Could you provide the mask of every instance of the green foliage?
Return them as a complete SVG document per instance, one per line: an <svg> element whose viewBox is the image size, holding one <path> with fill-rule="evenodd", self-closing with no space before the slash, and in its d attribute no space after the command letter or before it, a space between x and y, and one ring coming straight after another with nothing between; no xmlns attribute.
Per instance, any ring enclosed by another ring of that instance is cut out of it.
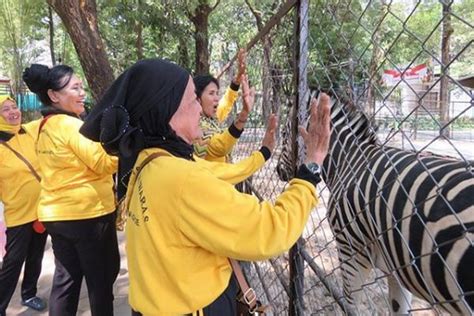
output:
<svg viewBox="0 0 474 316"><path fill-rule="evenodd" d="M157 1L135 0L120 1L116 0L104 1L98 0L100 30L107 47L112 68L118 73L140 58L153 58L158 57L171 59L178 62L188 69L192 67L191 63L193 50L192 27L183 9L184 1ZM136 43L140 29L141 31L142 44ZM143 56L139 56L139 47L141 45Z"/></svg>
<svg viewBox="0 0 474 316"><path fill-rule="evenodd" d="M35 44L42 40L45 36L43 18L46 14L46 6L38 1L32 0L0 0L0 26L2 29L0 36L1 43L0 48L1 67L2 71L12 79L12 87L15 92L20 90L22 81L21 76L24 67L44 51Z"/></svg>
<svg viewBox="0 0 474 316"><path fill-rule="evenodd" d="M474 9L474 0L461 0L456 2L452 5L453 9L452 25L454 33L453 34L451 43L453 56L459 54L457 57L457 61L452 65L451 70L452 74L457 77L463 77L473 75L474 73L474 50L472 43L474 36Z"/></svg>
<svg viewBox="0 0 474 316"><path fill-rule="evenodd" d="M441 50L441 39L443 31L443 9L440 1L432 0L406 1L393 1L311 0L310 4L309 67L308 66L309 85L327 90L334 89L339 93L354 93L365 102L366 110L370 111L375 105L375 99L394 98L400 89L393 90L382 85L381 76L384 70L393 69L400 70L426 62L436 75L440 74ZM474 34L472 22L474 18L474 0L461 0L451 2L449 18L453 32L450 38L450 61L448 70L450 77L457 78L474 75L474 51L472 45ZM437 123L431 120L420 119L417 123L423 128L433 129ZM452 124L456 128L463 128L464 124L457 120ZM454 88L451 83L449 89Z"/></svg>
<svg viewBox="0 0 474 316"><path fill-rule="evenodd" d="M442 13L440 1L430 0L411 1L311 0L309 11L309 85L330 88L364 87L371 76L370 64L376 62L376 75L371 80L378 90L381 70L439 59ZM194 28L188 16L200 2L213 6L217 0L97 0L99 27L108 52L109 60L116 75L139 58L161 57L174 60L193 72L195 67ZM42 53L47 53L49 37L47 19L47 6L44 2L35 0L0 0L0 21L3 31L0 35L3 44L0 49L2 71L17 81L23 68ZM285 1L261 0L222 0L209 17L209 29L211 73L216 74L236 53L239 47L245 46L258 32L256 20L247 3L260 15L263 23L267 22L278 10ZM472 22L474 18L474 0L458 0L451 5L451 21L454 32L451 38L451 51L456 60L450 67L450 74L454 77L470 75L474 72L472 41L473 35ZM291 73L296 42L294 34L295 13L293 9L279 25L272 28L268 36L271 41L271 61L275 75L285 78L282 83L286 94L291 94L294 82L282 73ZM54 42L56 54L64 63L72 65L82 75L82 70L73 45L59 18L55 15L55 27ZM260 88L263 65L263 46L260 40L248 54L248 70L251 80ZM223 79L227 82L233 74L231 70ZM43 45L34 45L40 41Z"/></svg>

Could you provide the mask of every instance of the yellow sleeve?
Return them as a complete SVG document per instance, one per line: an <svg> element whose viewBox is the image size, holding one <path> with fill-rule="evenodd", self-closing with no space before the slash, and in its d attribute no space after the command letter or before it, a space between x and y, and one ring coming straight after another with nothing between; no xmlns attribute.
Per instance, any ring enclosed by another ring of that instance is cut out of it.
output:
<svg viewBox="0 0 474 316"><path fill-rule="evenodd" d="M179 227L182 237L211 252L226 257L242 260L262 260L270 258L282 253L287 250L295 243L302 233L311 210L317 203L314 186L309 182L299 179L293 179L287 188L276 200L274 204L267 201L261 202L254 196L240 193L230 184L220 180L211 174L196 170L188 176L180 195L182 203L180 210Z"/></svg>
<svg viewBox="0 0 474 316"><path fill-rule="evenodd" d="M41 124L42 119L38 119L33 121L32 121L22 125L23 129L24 128L28 135L29 135L36 141L38 137L39 128L40 122Z"/></svg>
<svg viewBox="0 0 474 316"><path fill-rule="evenodd" d="M118 163L118 158L116 157L109 156L98 142L94 142L83 136L79 131L82 122L74 119L74 124L70 124L71 130L69 130L69 136L68 143L75 155L89 168L97 174L102 175L117 173Z"/></svg>
<svg viewBox="0 0 474 316"><path fill-rule="evenodd" d="M216 117L219 123L221 123L225 121L232 109L234 104L238 97L238 91L236 91L228 87L225 93L221 99L220 99L216 112Z"/></svg>
<svg viewBox="0 0 474 316"><path fill-rule="evenodd" d="M243 181L260 169L265 163L265 160L262 153L259 151L254 151L250 156L235 163L217 162L209 161L202 159L198 157L195 157L196 162L202 166L208 169L212 174L218 178L227 182L234 185L238 183Z"/></svg>
<svg viewBox="0 0 474 316"><path fill-rule="evenodd" d="M211 158L218 158L226 156L230 154L232 150L238 139L232 136L227 128L224 132L215 134L211 136L207 145L207 155L203 157L207 159Z"/></svg>

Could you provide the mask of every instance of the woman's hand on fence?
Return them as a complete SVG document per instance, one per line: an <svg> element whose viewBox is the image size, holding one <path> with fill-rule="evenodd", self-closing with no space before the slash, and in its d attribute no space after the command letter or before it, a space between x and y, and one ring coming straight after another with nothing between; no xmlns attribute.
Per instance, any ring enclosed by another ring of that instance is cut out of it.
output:
<svg viewBox="0 0 474 316"><path fill-rule="evenodd" d="M246 74L246 51L244 48L240 48L237 57L238 69L237 74L234 80L235 83L239 85L240 85L242 80L242 76Z"/></svg>
<svg viewBox="0 0 474 316"><path fill-rule="evenodd" d="M241 111L238 115L236 120L235 125L239 130L243 129L250 113L253 107L255 99L255 89L249 87L248 79L247 75L242 75L242 93L243 107Z"/></svg>
<svg viewBox="0 0 474 316"><path fill-rule="evenodd" d="M268 120L266 131L262 141L262 147L267 147L272 153L274 149L276 144L276 130L278 126L277 121L277 117L275 114L271 114Z"/></svg>
<svg viewBox="0 0 474 316"><path fill-rule="evenodd" d="M298 128L306 146L306 163L315 162L321 166L326 156L329 148L330 134L330 99L328 95L324 93L321 93L318 99L312 99L311 102L310 117L307 129L301 126Z"/></svg>

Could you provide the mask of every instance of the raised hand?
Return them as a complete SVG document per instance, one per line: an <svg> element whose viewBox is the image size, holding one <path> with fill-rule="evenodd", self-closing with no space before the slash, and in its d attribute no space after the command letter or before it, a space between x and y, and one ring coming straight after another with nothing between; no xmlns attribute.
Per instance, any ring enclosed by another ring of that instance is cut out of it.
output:
<svg viewBox="0 0 474 316"><path fill-rule="evenodd" d="M264 137L262 141L262 146L264 146L268 148L272 153L274 149L276 142L276 131L278 126L277 121L277 117L275 114L271 114L268 120L266 131Z"/></svg>
<svg viewBox="0 0 474 316"><path fill-rule="evenodd" d="M237 56L238 70L236 77L235 76L234 82L240 85L242 80L242 76L246 74L246 50L242 48L240 48Z"/></svg>
<svg viewBox="0 0 474 316"><path fill-rule="evenodd" d="M253 107L255 99L255 89L249 87L247 75L243 75L242 86L242 95L243 107L241 111L238 115L236 120L235 125L239 131L243 129L250 113Z"/></svg>
<svg viewBox="0 0 474 316"><path fill-rule="evenodd" d="M330 134L330 99L328 95L322 92L317 100L313 98L311 101L310 117L308 127L307 129L301 126L299 128L299 132L303 139L306 146L306 163L315 162L321 165L326 157L329 148Z"/></svg>

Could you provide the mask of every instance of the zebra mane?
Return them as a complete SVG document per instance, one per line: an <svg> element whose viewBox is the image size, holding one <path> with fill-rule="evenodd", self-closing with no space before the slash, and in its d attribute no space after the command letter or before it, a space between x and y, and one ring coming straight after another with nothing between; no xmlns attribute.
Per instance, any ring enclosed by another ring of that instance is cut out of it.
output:
<svg viewBox="0 0 474 316"><path fill-rule="evenodd" d="M362 140L366 143L373 144L378 144L379 142L377 135L377 128L372 121L363 110L362 106L354 103L354 102L351 98L347 97L345 93L333 90L325 91L311 89L307 100L308 110L310 105L310 99L318 97L320 92L325 92L330 96L331 104L331 117L332 125L340 125L349 126L356 137Z"/></svg>
<svg viewBox="0 0 474 316"><path fill-rule="evenodd" d="M377 135L377 128L372 121L362 109L361 105L356 105L353 101L343 96L334 93L330 93L331 105L331 118L333 126L349 126L352 134L366 143L377 145L379 142ZM312 96L315 95L313 91Z"/></svg>

